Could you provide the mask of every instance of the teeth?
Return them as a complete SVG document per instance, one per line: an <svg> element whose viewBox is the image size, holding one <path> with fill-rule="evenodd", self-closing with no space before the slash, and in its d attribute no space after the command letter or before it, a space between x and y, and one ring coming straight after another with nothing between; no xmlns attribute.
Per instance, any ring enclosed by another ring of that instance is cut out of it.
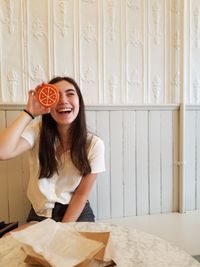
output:
<svg viewBox="0 0 200 267"><path fill-rule="evenodd" d="M69 108L62 108L64 109L60 109L59 112L69 112L73 109Z"/></svg>

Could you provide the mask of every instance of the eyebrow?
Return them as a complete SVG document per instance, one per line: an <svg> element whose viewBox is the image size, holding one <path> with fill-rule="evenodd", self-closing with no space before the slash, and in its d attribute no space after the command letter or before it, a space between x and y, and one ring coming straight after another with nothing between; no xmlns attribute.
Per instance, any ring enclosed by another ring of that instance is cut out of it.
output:
<svg viewBox="0 0 200 267"><path fill-rule="evenodd" d="M65 92L68 92L73 91L71 92L76 92L76 90L72 88L70 89L66 89Z"/></svg>

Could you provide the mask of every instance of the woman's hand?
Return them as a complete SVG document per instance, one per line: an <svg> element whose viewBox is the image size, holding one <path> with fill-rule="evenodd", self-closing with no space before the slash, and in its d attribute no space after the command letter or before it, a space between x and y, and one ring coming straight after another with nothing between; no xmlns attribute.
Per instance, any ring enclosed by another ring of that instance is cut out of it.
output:
<svg viewBox="0 0 200 267"><path fill-rule="evenodd" d="M24 108L34 116L36 116L49 113L51 108L45 107L42 105L40 103L37 96L37 91L45 84L43 83L39 85L34 89L36 90L29 90L28 97L28 101L26 107Z"/></svg>

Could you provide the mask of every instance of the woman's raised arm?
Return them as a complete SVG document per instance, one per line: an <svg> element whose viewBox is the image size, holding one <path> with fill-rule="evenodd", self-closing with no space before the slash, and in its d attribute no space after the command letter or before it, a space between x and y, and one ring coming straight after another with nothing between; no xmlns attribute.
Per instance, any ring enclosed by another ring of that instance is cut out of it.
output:
<svg viewBox="0 0 200 267"><path fill-rule="evenodd" d="M30 149L31 145L22 137L21 136L23 132L27 125L31 122L34 117L43 114L47 113L51 110L48 108L43 107L38 101L35 90L30 90L29 93L28 102L25 109L27 111L22 111L13 123L11 124L1 132L0 133L0 160L4 160L12 158L21 154L29 149ZM39 86L35 89L37 90L40 86Z"/></svg>

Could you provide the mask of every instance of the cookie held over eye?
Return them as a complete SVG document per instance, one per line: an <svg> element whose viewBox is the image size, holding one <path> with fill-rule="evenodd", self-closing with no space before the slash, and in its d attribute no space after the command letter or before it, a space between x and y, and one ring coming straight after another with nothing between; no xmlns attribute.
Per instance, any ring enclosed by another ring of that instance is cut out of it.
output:
<svg viewBox="0 0 200 267"><path fill-rule="evenodd" d="M55 85L51 84L45 84L37 90L37 95L39 103L45 107L49 107L53 106L57 104L59 100L59 91L57 87Z"/></svg>

